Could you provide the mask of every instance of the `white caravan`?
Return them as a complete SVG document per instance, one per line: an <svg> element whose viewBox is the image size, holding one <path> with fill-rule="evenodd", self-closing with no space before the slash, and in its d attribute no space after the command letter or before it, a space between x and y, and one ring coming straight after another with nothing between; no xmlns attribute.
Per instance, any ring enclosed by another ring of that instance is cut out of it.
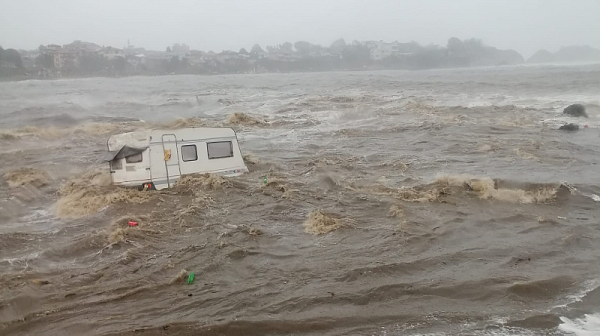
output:
<svg viewBox="0 0 600 336"><path fill-rule="evenodd" d="M231 176L235 176L248 172L239 147L235 131L230 128L185 128L173 130L150 130L125 133L111 136L107 142L109 152L105 160L110 163L110 171L113 184L128 186L135 186L141 189L163 189L173 186L180 176L193 173L207 173Z"/></svg>

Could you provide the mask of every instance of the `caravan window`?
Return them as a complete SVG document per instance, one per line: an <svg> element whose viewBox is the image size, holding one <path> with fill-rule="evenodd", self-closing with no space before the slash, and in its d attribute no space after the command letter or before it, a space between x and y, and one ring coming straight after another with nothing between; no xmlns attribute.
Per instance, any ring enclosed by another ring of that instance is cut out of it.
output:
<svg viewBox="0 0 600 336"><path fill-rule="evenodd" d="M110 163L112 170L121 170L122 168L122 160L120 159L116 159L110 162Z"/></svg>
<svg viewBox="0 0 600 336"><path fill-rule="evenodd" d="M181 151L182 159L185 162L192 161L196 161L198 157L197 156L197 150L196 145L186 145L181 147Z"/></svg>
<svg viewBox="0 0 600 336"><path fill-rule="evenodd" d="M233 157L233 149L231 141L225 141L223 142L217 142L207 143L207 147L208 155L209 159L215 159L222 158Z"/></svg>
<svg viewBox="0 0 600 336"><path fill-rule="evenodd" d="M137 163L142 162L143 158L142 157L142 153L138 154L137 154L126 157L126 163Z"/></svg>

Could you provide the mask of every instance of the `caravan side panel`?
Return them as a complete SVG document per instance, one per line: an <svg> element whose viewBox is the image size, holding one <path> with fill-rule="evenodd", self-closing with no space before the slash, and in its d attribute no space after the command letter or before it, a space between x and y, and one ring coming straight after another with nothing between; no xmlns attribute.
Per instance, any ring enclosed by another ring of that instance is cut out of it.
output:
<svg viewBox="0 0 600 336"><path fill-rule="evenodd" d="M232 129L197 128L177 130L153 131L150 148L152 160L151 165L152 179L157 189L168 187L162 139L163 134L175 134L177 141L176 148L171 148L171 157L178 160L179 170L182 175L196 173L210 173L226 175L237 175L247 172L237 140L235 133ZM169 175L171 185L180 177Z"/></svg>
<svg viewBox="0 0 600 336"><path fill-rule="evenodd" d="M236 175L247 171L235 137L228 137L226 138L220 138L208 139L204 141L186 141L180 143L180 152L182 156L180 162L181 174L200 173L210 173L232 175Z"/></svg>
<svg viewBox="0 0 600 336"><path fill-rule="evenodd" d="M162 141L157 143L151 143L151 144L149 149L151 153L151 163L150 161L151 169L151 173L152 181L157 189L162 189L168 187L170 182L171 185L174 184L179 177L179 175L175 176L170 176L168 181L167 178L167 168L165 165L165 156ZM176 151L171 150L171 164L175 163L178 159ZM173 166L171 166L173 172L174 171Z"/></svg>

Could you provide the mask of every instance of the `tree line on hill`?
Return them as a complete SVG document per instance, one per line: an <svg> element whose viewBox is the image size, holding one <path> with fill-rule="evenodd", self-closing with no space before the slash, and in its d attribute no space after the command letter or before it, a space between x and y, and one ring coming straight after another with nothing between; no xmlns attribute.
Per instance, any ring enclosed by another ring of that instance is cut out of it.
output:
<svg viewBox="0 0 600 336"><path fill-rule="evenodd" d="M256 44L248 51L242 47L239 52L227 51L216 53L191 50L183 55L173 55L169 46L164 53L171 56L156 60L141 61L138 56L114 57L109 59L98 53L83 53L75 59L67 58L61 65L60 71L56 71L54 55L40 53L30 65L24 66L21 56L17 50L0 48L0 77L19 76L32 77L41 74L53 73L69 77L186 74L207 74L276 72L359 70L402 69L414 70L440 68L511 65L525 63L524 58L515 50L502 50L486 45L479 39L471 39L461 40L452 36L445 46L429 45L424 47L415 42L404 43L358 42L346 43L345 39L338 39L329 46L323 46L305 41L289 42L264 48ZM600 61L600 50L587 46L562 48L554 54L541 49L527 61L527 63Z"/></svg>

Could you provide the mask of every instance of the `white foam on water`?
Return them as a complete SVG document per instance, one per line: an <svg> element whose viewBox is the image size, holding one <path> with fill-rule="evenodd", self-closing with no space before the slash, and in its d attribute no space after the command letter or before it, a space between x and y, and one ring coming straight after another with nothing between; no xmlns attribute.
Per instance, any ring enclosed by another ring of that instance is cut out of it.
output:
<svg viewBox="0 0 600 336"><path fill-rule="evenodd" d="M547 335L539 332L531 331L519 328L510 328L502 327L494 330L465 331L456 333L455 332L449 333L436 333L414 334L408 334L415 336L443 336L462 335L485 336L536 336Z"/></svg>
<svg viewBox="0 0 600 336"><path fill-rule="evenodd" d="M436 106L462 106L470 108L497 106L508 106L513 105L519 107L531 107L541 109L554 109L560 114L564 108L573 103L581 103L585 105L597 105L600 101L600 97L596 95L565 94L563 95L540 95L522 94L516 95L491 93L469 94L438 94L429 96L434 101L429 104Z"/></svg>
<svg viewBox="0 0 600 336"><path fill-rule="evenodd" d="M576 195L574 194L578 194L582 196L587 197L595 201L596 202L600 202L600 196L599 196L595 194L589 194L581 192L578 189L571 185L565 182L561 183L570 190L571 194Z"/></svg>
<svg viewBox="0 0 600 336"><path fill-rule="evenodd" d="M565 317L560 317L563 323L559 325L558 329L568 334L566 335L583 336L595 336L600 335L600 314L586 314L583 318L577 319L572 320Z"/></svg>
<svg viewBox="0 0 600 336"><path fill-rule="evenodd" d="M600 286L600 280L587 280L582 283L582 289L580 292L566 296L565 300L564 302L553 307L554 308L565 308L569 305L578 302L582 301L582 300L586 295Z"/></svg>
<svg viewBox="0 0 600 336"><path fill-rule="evenodd" d="M542 334L536 332L522 329L518 328L501 328L497 330L490 330L483 332L479 334L475 334L473 335L490 336L537 336Z"/></svg>

